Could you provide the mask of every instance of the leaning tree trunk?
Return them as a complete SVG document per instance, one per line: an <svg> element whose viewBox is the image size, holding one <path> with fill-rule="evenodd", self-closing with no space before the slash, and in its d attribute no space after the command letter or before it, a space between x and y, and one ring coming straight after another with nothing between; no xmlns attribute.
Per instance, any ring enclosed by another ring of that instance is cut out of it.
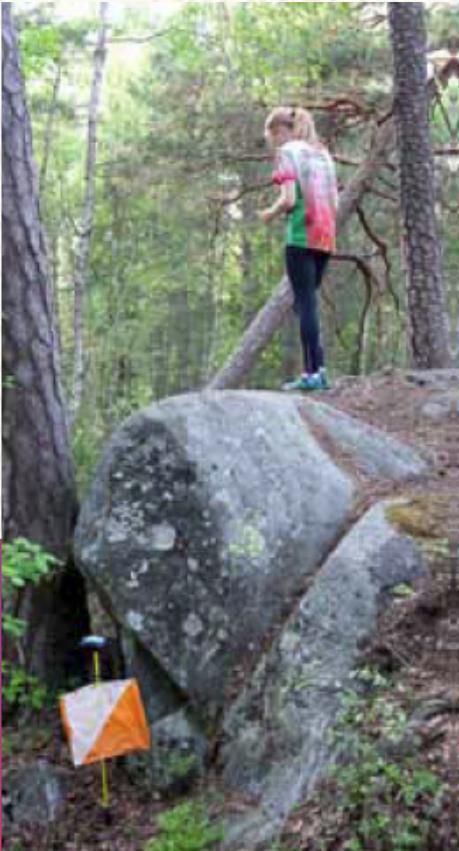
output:
<svg viewBox="0 0 459 851"><path fill-rule="evenodd" d="M209 389L226 389L240 386L261 353L267 346L285 319L292 304L291 288L287 277L284 277L270 298L256 316L243 335L236 348L225 365L208 384ZM389 118L378 129L373 140L368 157L357 170L340 196L337 218L338 229L342 229L356 210L364 194L370 189L382 167L386 162L395 140L393 121Z"/></svg>
<svg viewBox="0 0 459 851"><path fill-rule="evenodd" d="M20 68L17 40L11 17L11 3L2 4L2 93L3 103L2 126L3 203L2 212L3 244L3 370L5 388L3 408L3 485L4 534L7 541L25 537L42 545L64 564L52 581L27 592L22 611L28 614L28 630L25 643L25 655L28 667L50 681L55 681L65 668L70 671L78 636L87 626L83 579L69 564L72 533L76 512L76 492L60 381L56 332L51 303L44 236L40 220L37 177L32 152L31 129Z"/></svg>
<svg viewBox="0 0 459 851"><path fill-rule="evenodd" d="M406 241L408 326L409 344L414 365L419 368L445 367L450 361L448 324L442 278L441 251L435 216L434 162L429 133L429 100L427 86L426 40L423 3L389 3L389 21L394 63L394 82L395 108L400 164L401 201Z"/></svg>
<svg viewBox="0 0 459 851"><path fill-rule="evenodd" d="M95 204L95 174L98 120L106 53L108 3L103 1L100 5L100 24L93 62L93 74L88 112L88 123L85 180L85 191L81 216L79 238L76 250L74 276L74 373L71 424L75 421L81 402L84 383L84 346L83 342L84 326L84 297L86 288Z"/></svg>

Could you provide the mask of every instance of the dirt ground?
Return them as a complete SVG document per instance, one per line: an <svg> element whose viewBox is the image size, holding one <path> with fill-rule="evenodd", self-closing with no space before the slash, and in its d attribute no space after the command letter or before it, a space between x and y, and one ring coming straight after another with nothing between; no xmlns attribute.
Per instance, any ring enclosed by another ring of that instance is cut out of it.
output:
<svg viewBox="0 0 459 851"><path fill-rule="evenodd" d="M374 664L383 671L390 671L406 692L415 695L413 717L417 717L416 734L419 738L418 763L433 770L445 785L446 791L440 812L432 820L432 829L423 851L452 851L459 848L459 652L459 371L403 372L396 369L366 378L343 378L331 390L321 395L320 400L385 431L414 448L432 464L429 473L409 488L423 507L433 493L438 499L435 532L444 540L443 550L425 549L431 576L419 584L410 598L396 601L382 616L377 634L362 663ZM309 802L293 814L282 836L282 847L294 851L342 851L350 835L345 813L339 815L333 788L325 784L316 799ZM406 492L406 484L378 491L378 483L363 488L368 506L379 496ZM391 816L394 820L403 812L403 802L392 807ZM368 841L364 850L385 849L386 845ZM425 528L419 533L428 537L432 531L425 517Z"/></svg>

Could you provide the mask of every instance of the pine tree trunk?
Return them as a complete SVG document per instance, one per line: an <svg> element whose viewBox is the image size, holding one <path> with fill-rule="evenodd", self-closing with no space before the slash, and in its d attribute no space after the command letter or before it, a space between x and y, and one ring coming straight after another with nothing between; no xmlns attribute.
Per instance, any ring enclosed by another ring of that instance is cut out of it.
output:
<svg viewBox="0 0 459 851"><path fill-rule="evenodd" d="M286 317L292 304L291 288L288 279L284 277L270 298L256 316L242 337L238 345L224 366L209 383L209 389L226 389L240 386L261 353L266 348ZM377 131L367 158L357 170L340 196L337 223L339 229L343 228L356 210L363 195L370 189L380 170L385 163L394 143L394 128L392 120L387 120Z"/></svg>
<svg viewBox="0 0 459 851"><path fill-rule="evenodd" d="M100 24L94 56L92 81L88 113L88 122L85 185L85 192L80 224L80 234L76 251L74 277L74 372L71 425L73 425L81 404L84 384L84 298L87 280L95 204L95 171L97 144L97 133L100 103L106 54L108 3L104 2L100 4Z"/></svg>
<svg viewBox="0 0 459 851"><path fill-rule="evenodd" d="M429 101L427 83L426 40L423 3L409 3L389 3L389 22L394 61L394 82L395 108L400 164L401 201L407 252L406 256L408 271L407 289L409 341L413 365L418 368L446 367L450 360L448 323L442 277L441 248L438 236L435 215L434 163L429 130Z"/></svg>
<svg viewBox="0 0 459 851"><path fill-rule="evenodd" d="M31 130L20 69L17 41L11 18L11 4L2 4L3 85L2 144L3 188L2 226L3 234L3 373L5 385L3 411L3 502L5 538L9 541L21 536L38 543L66 564L70 556L72 532L77 508L74 478L59 373L57 338L52 310L44 236L40 219L37 176L33 160ZM31 669L52 680L62 672L71 652L75 653L75 642L81 628L87 626L83 581L77 572L63 568L53 581L28 592L24 605L31 616L25 646L26 661ZM61 594L74 600L64 613L60 606Z"/></svg>

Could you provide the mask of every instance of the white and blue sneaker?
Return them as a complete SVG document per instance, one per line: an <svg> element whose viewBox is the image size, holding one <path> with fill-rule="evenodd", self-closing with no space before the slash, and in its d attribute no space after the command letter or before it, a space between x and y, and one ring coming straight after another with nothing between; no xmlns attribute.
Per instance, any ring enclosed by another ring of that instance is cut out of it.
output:
<svg viewBox="0 0 459 851"><path fill-rule="evenodd" d="M306 392L318 390L325 390L329 388L325 367L321 367L318 372L310 374L303 374L297 379L291 382L284 384L282 389L285 391L301 391Z"/></svg>

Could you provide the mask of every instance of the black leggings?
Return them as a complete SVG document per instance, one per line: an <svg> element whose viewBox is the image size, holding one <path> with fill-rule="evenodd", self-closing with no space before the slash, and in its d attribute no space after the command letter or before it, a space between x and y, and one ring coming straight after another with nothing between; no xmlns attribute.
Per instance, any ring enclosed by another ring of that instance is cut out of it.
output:
<svg viewBox="0 0 459 851"><path fill-rule="evenodd" d="M286 246L286 265L294 296L294 310L298 314L300 322L300 329L303 352L305 372L317 372L324 364L324 353L321 345L316 292L319 287L330 256L329 254L321 251L293 246Z"/></svg>

